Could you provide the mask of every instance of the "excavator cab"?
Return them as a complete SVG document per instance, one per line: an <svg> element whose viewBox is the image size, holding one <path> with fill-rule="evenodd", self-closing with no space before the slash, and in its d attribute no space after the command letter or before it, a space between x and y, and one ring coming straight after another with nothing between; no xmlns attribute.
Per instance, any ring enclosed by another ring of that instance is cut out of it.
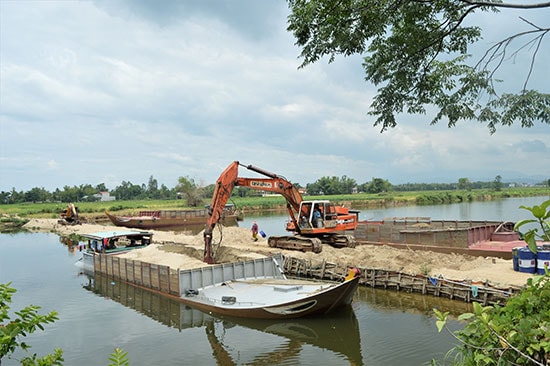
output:
<svg viewBox="0 0 550 366"><path fill-rule="evenodd" d="M358 211L348 209L334 204L327 200L300 201L299 209L298 228L292 219L287 222L286 230L295 234L294 238L304 238L305 244L309 239L314 252L320 251L320 244L315 243L314 240L329 244L335 247L355 247L355 239L348 233L356 229L358 215ZM281 242L273 243L267 243L274 247L285 247L284 241L277 238L270 237L270 240L278 240ZM292 243L295 247L300 248L297 244Z"/></svg>
<svg viewBox="0 0 550 366"><path fill-rule="evenodd" d="M292 221L289 221L287 225L287 231L295 232L297 231L304 232L302 231L308 232L314 229L328 229L335 228L338 222L337 217L338 215L336 206L326 199L321 201L303 201L300 203L299 230L296 230Z"/></svg>
<svg viewBox="0 0 550 366"><path fill-rule="evenodd" d="M299 213L300 211L299 224L300 228L311 228L312 226L312 202L308 201L304 201L300 204L300 208ZM287 226L287 231L294 231L294 227L292 225L292 230L288 230L288 225ZM289 221L289 224L293 222Z"/></svg>

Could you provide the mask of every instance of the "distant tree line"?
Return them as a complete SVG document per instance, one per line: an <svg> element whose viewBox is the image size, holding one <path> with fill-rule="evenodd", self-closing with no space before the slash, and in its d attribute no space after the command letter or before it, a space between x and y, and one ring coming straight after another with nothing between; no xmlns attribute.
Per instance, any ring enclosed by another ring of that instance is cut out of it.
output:
<svg viewBox="0 0 550 366"><path fill-rule="evenodd" d="M10 191L0 191L0 203L7 204L30 202L71 202L96 201L100 199L98 193L107 191L118 200L141 200L145 199L168 200L185 199L189 206L198 206L202 204L204 199L212 196L215 184L205 185L199 184L189 177L179 177L177 185L171 189L163 184L159 186L158 181L151 175L147 184L134 184L128 181L123 181L120 185L109 191L103 182L95 186L88 184L73 187L65 186L52 192L39 187L35 187L28 191L18 191L14 188ZM358 185L355 179L345 176L339 177L322 177L313 183L309 183L304 187L308 195L329 195L363 193L375 194L393 191L432 191L455 190L490 189L500 191L503 186L502 178L499 174L492 182L472 182L467 178L461 178L455 183L409 183L393 185L387 180L380 178L373 178L369 181ZM245 187L236 187L232 195L243 197L259 195L262 193ZM538 184L550 187L550 178L546 181ZM295 185L300 188L300 184Z"/></svg>

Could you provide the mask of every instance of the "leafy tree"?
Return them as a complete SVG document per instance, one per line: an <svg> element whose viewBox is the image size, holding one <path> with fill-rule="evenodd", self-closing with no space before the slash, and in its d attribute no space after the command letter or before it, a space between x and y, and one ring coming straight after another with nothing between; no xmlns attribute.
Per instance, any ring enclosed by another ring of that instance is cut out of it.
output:
<svg viewBox="0 0 550 366"><path fill-rule="evenodd" d="M24 202L24 200L25 196L23 191L19 192L18 193L14 187L12 187L12 189L9 193L8 197L10 202L8 203L17 203Z"/></svg>
<svg viewBox="0 0 550 366"><path fill-rule="evenodd" d="M502 177L499 175L497 175L493 183L493 189L496 191L501 191L502 189Z"/></svg>
<svg viewBox="0 0 550 366"><path fill-rule="evenodd" d="M158 186L158 181L151 175L149 178L147 187L146 192L148 196L148 198L157 199L160 197Z"/></svg>
<svg viewBox="0 0 550 366"><path fill-rule="evenodd" d="M28 202L45 202L50 200L51 196L51 194L42 187L42 188L35 187L25 193L25 201Z"/></svg>
<svg viewBox="0 0 550 366"><path fill-rule="evenodd" d="M498 13L501 8L514 9L518 12L550 7L550 3L510 3L491 1L449 0L401 1L358 0L352 1L328 0L289 0L291 14L288 18L288 29L295 36L297 45L301 47L302 68L327 56L332 63L337 55L362 54L366 80L379 87L368 114L376 117L374 124L384 131L397 125L397 115L405 112L411 114L425 114L428 106L435 106L438 112L432 120L432 124L446 119L449 127L461 120L474 120L486 124L492 134L497 126L519 123L524 127L531 127L537 121L550 124L550 94L528 89L529 79L544 37L550 29L525 20L530 30L504 38L489 48L479 60L470 61L470 46L481 39L481 28L474 25L467 25L470 14L482 12ZM524 82L518 94L498 93L494 85L499 81L494 73L510 55L522 52L531 52L531 68L525 70Z"/></svg>
<svg viewBox="0 0 550 366"><path fill-rule="evenodd" d="M341 177L340 181L341 193L344 194L349 194L353 193L353 189L357 187L357 183L355 179L347 177L346 175L345 175Z"/></svg>
<svg viewBox="0 0 550 366"><path fill-rule="evenodd" d="M77 187L64 186L62 191L60 193L60 200L63 202L75 202L79 201L80 195L80 193Z"/></svg>
<svg viewBox="0 0 550 366"><path fill-rule="evenodd" d="M320 187L321 193L322 191L324 195L330 195L339 194L340 192L340 181L338 177L334 176L330 177L324 177L320 178L317 182Z"/></svg>
<svg viewBox="0 0 550 366"><path fill-rule="evenodd" d="M22 339L29 334L34 333L37 329L44 330L44 325L58 320L57 313L53 311L45 315L38 314L39 306L30 305L19 311L15 311L16 318L12 320L9 315L10 305L12 301L12 296L17 291L8 284L0 284L0 364L4 357L11 358L11 356L18 348L28 352L31 347ZM36 354L29 355L20 360L21 364L26 365L61 365L63 360L61 349L55 349L54 353L38 358Z"/></svg>
<svg viewBox="0 0 550 366"><path fill-rule="evenodd" d="M0 193L0 202L1 204L5 204L10 203L10 200L11 196L10 192L2 191Z"/></svg>
<svg viewBox="0 0 550 366"><path fill-rule="evenodd" d="M142 186L133 184L130 182L122 181L121 185L116 187L110 192L119 200L127 200L136 199L143 195L144 190L143 190Z"/></svg>
<svg viewBox="0 0 550 366"><path fill-rule="evenodd" d="M355 180L344 175L340 178L335 176L329 177L328 176L322 177L315 182L310 184L307 184L306 187L308 194L313 195L320 195L351 194L353 190L357 185Z"/></svg>
<svg viewBox="0 0 550 366"><path fill-rule="evenodd" d="M203 203L203 197L202 190L197 185L193 179L189 177L179 177L177 186L176 187L177 192L185 197L189 206L193 207L197 207Z"/></svg>
<svg viewBox="0 0 550 366"><path fill-rule="evenodd" d="M460 190L470 190L472 189L472 185L469 179L464 177L459 179L457 188Z"/></svg>
<svg viewBox="0 0 550 366"><path fill-rule="evenodd" d="M108 190L105 184L103 183L98 184L95 188L95 190L98 192L103 192L108 191Z"/></svg>
<svg viewBox="0 0 550 366"><path fill-rule="evenodd" d="M372 178L371 182L368 182L363 185L363 190L368 193L378 193L387 192L391 190L392 186L390 182L381 178Z"/></svg>
<svg viewBox="0 0 550 366"><path fill-rule="evenodd" d="M162 184L161 185L158 194L158 198L161 199L175 199L175 192L172 192L166 185Z"/></svg>
<svg viewBox="0 0 550 366"><path fill-rule="evenodd" d="M97 198L93 196L99 193L99 192L96 187L94 187L90 184L86 184L84 185L80 185L77 189L79 197L78 198L79 201L83 199L83 197L86 197L93 201L97 200Z"/></svg>

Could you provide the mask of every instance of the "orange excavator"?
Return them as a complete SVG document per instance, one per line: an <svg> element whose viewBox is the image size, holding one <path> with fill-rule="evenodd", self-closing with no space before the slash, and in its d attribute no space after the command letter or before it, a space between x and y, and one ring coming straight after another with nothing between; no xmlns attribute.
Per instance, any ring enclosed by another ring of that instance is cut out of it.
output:
<svg viewBox="0 0 550 366"><path fill-rule="evenodd" d="M60 215L60 219L59 217L58 223L64 225L80 225L81 223L78 213L78 208L74 206L74 204L73 203L69 203L66 210L64 210Z"/></svg>
<svg viewBox="0 0 550 366"><path fill-rule="evenodd" d="M244 165L235 160L222 173L216 183L204 233L205 244L204 261L210 264L215 263L212 252L212 231L223 215L223 210L235 186L239 186L281 194L286 200L290 219L286 225L286 230L294 234L287 236L272 236L268 238L268 246L294 250L322 252L322 242L337 247L355 247L355 238L347 233L356 230L359 212L336 205L327 200L320 200L304 201L297 187L285 178L281 176L251 165ZM244 178L238 176L239 165L268 178Z"/></svg>

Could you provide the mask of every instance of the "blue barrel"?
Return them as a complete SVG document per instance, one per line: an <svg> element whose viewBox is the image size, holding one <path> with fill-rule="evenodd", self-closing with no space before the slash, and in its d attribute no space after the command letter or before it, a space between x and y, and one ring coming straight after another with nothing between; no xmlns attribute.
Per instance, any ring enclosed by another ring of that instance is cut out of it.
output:
<svg viewBox="0 0 550 366"><path fill-rule="evenodd" d="M537 273L540 274L545 274L545 264L550 270L550 250L546 250L541 248L540 247L537 253Z"/></svg>
<svg viewBox="0 0 550 366"><path fill-rule="evenodd" d="M512 253L513 267L514 271L519 271L519 249L522 247L514 247L516 248L512 248Z"/></svg>
<svg viewBox="0 0 550 366"><path fill-rule="evenodd" d="M519 272L530 273L536 273L536 255L527 247L523 247L519 249L518 258L519 256Z"/></svg>
<svg viewBox="0 0 550 366"><path fill-rule="evenodd" d="M261 231L259 232L262 237L265 238L266 238L266 235L264 231Z"/></svg>

